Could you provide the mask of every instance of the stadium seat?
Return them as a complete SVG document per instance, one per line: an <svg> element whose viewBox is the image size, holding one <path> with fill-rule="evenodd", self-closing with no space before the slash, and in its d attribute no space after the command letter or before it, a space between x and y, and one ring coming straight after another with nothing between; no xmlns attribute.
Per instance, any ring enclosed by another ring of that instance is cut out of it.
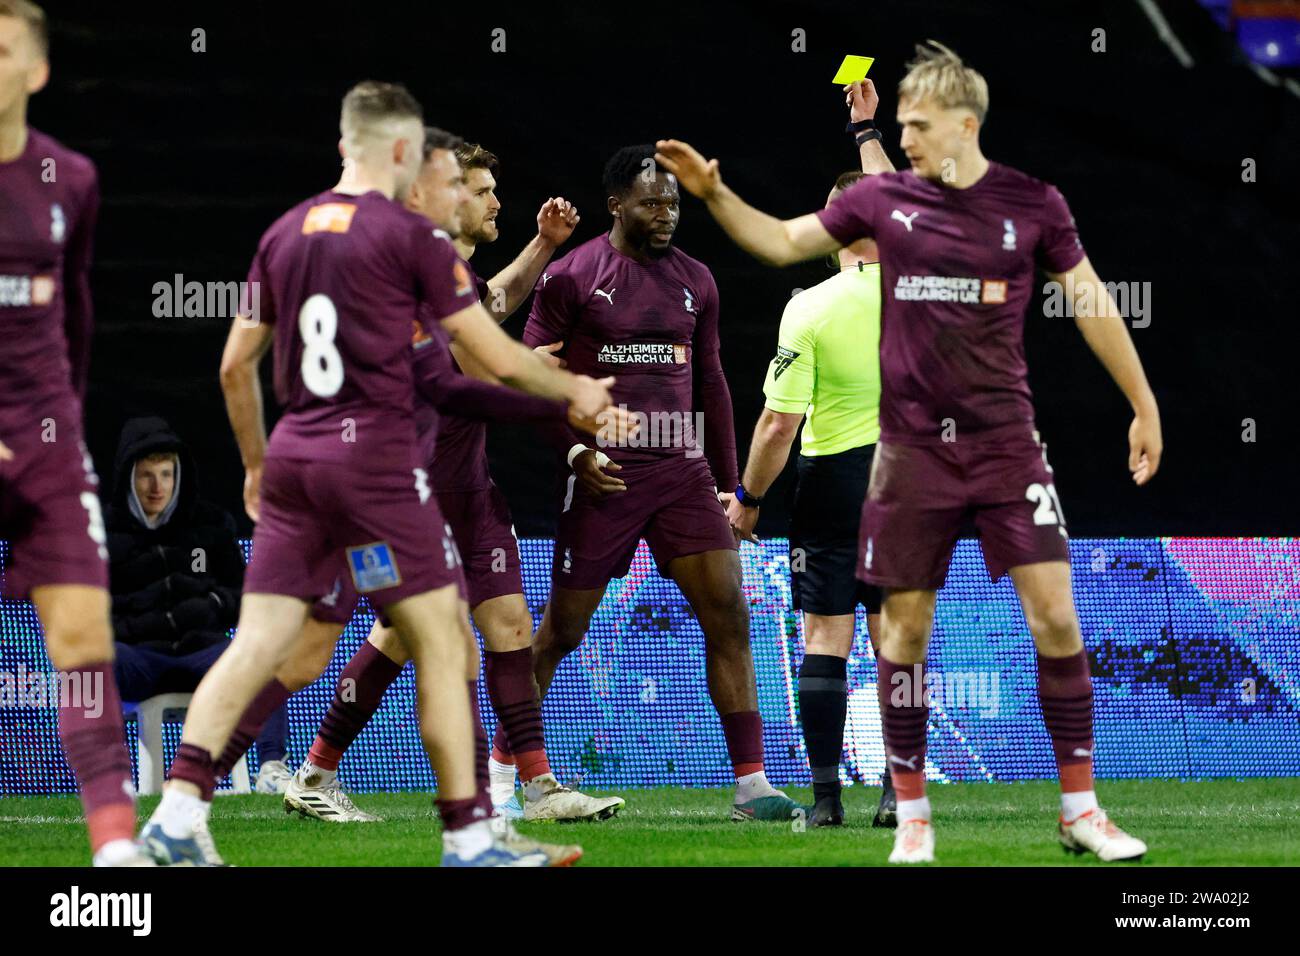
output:
<svg viewBox="0 0 1300 956"><path fill-rule="evenodd" d="M191 693L168 693L154 696L138 703L124 703L124 714L127 720L134 718L137 724L138 745L137 750L138 779L137 792L141 795L160 794L165 771L162 736L163 721L183 721L192 697ZM246 757L241 757L230 772L232 787L219 793L246 794L251 792L250 777Z"/></svg>

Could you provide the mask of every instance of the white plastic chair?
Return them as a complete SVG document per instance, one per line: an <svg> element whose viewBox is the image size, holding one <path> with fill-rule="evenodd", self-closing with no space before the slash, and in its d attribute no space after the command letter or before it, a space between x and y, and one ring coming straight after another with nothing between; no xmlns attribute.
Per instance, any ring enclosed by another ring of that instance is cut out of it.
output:
<svg viewBox="0 0 1300 956"><path fill-rule="evenodd" d="M192 697L191 693L170 693L155 696L134 704L126 704L124 710L128 720L133 713L137 724L137 758L139 783L137 791L140 795L160 794L164 777L162 726L164 721L184 721ZM230 772L232 787L228 790L216 791L221 794L247 794L251 792L250 779L246 756L242 756Z"/></svg>

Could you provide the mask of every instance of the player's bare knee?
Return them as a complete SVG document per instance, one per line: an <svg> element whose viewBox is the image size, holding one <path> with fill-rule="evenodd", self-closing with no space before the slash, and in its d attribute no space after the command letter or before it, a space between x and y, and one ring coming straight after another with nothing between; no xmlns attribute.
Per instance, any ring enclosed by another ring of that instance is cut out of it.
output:
<svg viewBox="0 0 1300 956"><path fill-rule="evenodd" d="M394 661L405 661L408 656L407 649L397 629L391 627L387 628L379 626L377 622L366 640L385 656Z"/></svg>
<svg viewBox="0 0 1300 956"><path fill-rule="evenodd" d="M551 631L552 639L552 646L567 654L578 648L585 638L589 621L575 617L562 620L553 621Z"/></svg>
<svg viewBox="0 0 1300 956"><path fill-rule="evenodd" d="M96 620L77 623L61 621L46 630L47 649L52 663L60 670L111 660L113 656L111 628L106 620L102 622Z"/></svg>
<svg viewBox="0 0 1300 956"><path fill-rule="evenodd" d="M1053 598L1040 602L1034 607L1025 609L1026 620L1037 646L1044 651L1055 652L1052 657L1077 651L1082 645L1077 616L1071 598L1067 595L1061 598Z"/></svg>

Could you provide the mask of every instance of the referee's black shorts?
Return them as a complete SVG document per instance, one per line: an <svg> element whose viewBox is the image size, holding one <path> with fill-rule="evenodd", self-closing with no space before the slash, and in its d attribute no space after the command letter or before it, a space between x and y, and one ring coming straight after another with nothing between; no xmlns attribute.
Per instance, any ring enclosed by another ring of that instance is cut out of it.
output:
<svg viewBox="0 0 1300 956"><path fill-rule="evenodd" d="M827 456L799 456L790 535L791 582L794 608L822 616L853 614L858 603L862 603L868 613L880 613L881 589L858 580L855 573L858 556L858 533L875 447L874 443Z"/></svg>

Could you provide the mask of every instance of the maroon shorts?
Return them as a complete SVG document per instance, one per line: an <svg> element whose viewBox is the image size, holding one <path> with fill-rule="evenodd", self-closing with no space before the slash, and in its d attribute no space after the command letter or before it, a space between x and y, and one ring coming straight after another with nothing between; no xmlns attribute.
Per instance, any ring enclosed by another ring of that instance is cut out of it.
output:
<svg viewBox="0 0 1300 956"><path fill-rule="evenodd" d="M312 619L345 627L351 619L361 600L357 592L350 573L340 564L338 573L330 591L319 598L313 603L310 613Z"/></svg>
<svg viewBox="0 0 1300 956"><path fill-rule="evenodd" d="M2 436L15 455L13 460L0 462L0 536L10 541L12 560L4 575L4 594L14 599L26 599L33 588L48 585L74 584L108 589L106 536L93 462L81 438L80 429L61 421L54 441L18 443L11 434Z"/></svg>
<svg viewBox="0 0 1300 956"><path fill-rule="evenodd" d="M596 589L627 573L641 538L645 537L661 575L669 578L668 563L679 557L716 550L737 550L737 545L715 487L713 477L705 458L673 458L644 464L627 462L616 475L625 482L628 490L601 498L587 496L572 474L568 479L562 513L559 518L552 572L552 585L575 590Z"/></svg>
<svg viewBox="0 0 1300 956"><path fill-rule="evenodd" d="M463 492L438 492L439 507L451 529L463 560L469 606L473 608L490 599L506 595L524 593L519 549L507 500L502 492L493 484L485 488Z"/></svg>
<svg viewBox="0 0 1300 956"><path fill-rule="evenodd" d="M880 441L876 452L859 534L858 578L871 584L894 589L937 589L942 587L959 533L968 519L974 519L991 579L996 580L1014 566L1069 559L1067 534L1044 445L1031 426L1001 431L996 437L960 440L942 445L909 445Z"/></svg>
<svg viewBox="0 0 1300 956"><path fill-rule="evenodd" d="M464 582L457 549L422 470L356 470L336 463L268 457L262 477L259 520L254 533L252 555L245 577L244 593L282 594L313 602L334 592L342 561L345 581L377 607L453 584L464 594Z"/></svg>

